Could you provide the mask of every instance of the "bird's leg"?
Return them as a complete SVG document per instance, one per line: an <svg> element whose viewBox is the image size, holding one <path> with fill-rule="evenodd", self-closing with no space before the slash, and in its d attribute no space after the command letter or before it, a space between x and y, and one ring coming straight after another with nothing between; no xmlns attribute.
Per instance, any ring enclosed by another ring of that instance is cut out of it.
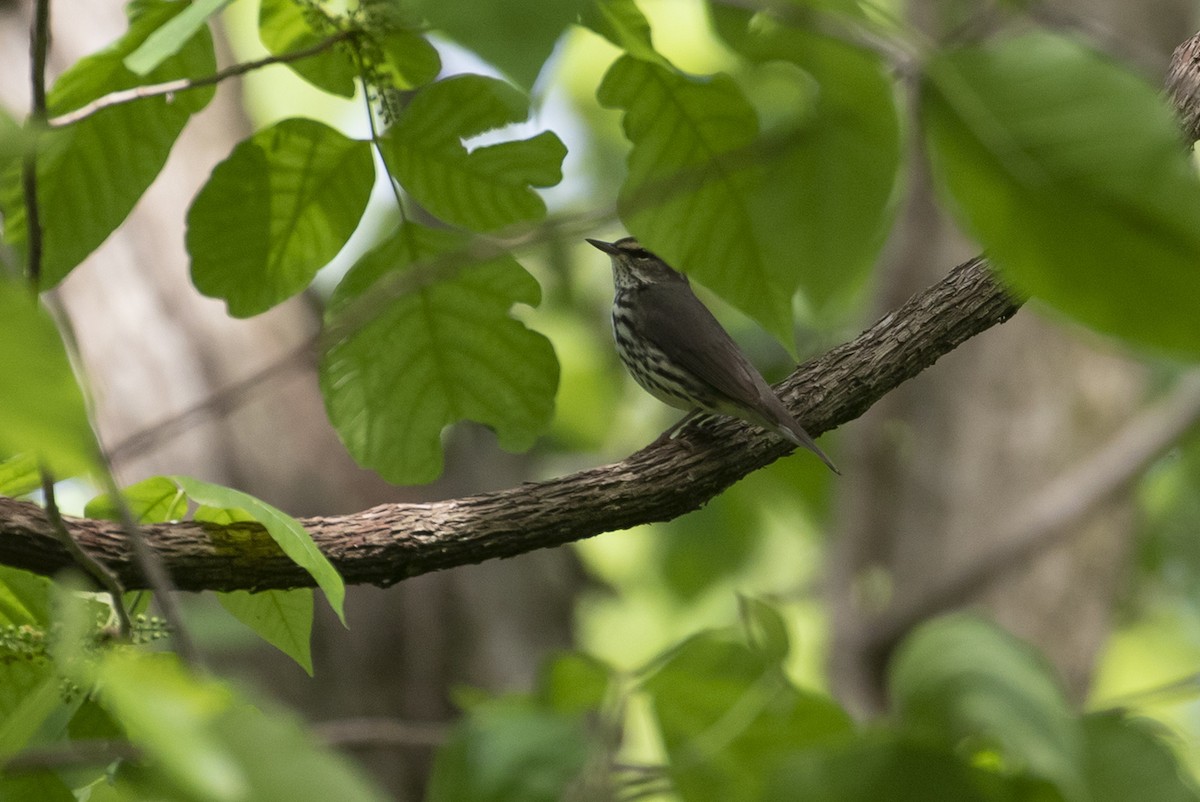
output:
<svg viewBox="0 0 1200 802"><path fill-rule="evenodd" d="M701 410L696 409L689 412L682 418L662 433L651 445L651 447L662 445L675 438L681 428L701 414Z"/></svg>

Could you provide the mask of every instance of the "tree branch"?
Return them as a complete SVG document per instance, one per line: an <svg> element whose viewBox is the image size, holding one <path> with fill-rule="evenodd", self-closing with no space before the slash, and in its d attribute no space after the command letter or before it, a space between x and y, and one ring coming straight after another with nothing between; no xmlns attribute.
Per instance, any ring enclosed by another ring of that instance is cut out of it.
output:
<svg viewBox="0 0 1200 802"><path fill-rule="evenodd" d="M554 479L485 494L432 503L383 505L353 515L303 519L303 524L348 582L385 586L424 573L560 545L605 532L673 518L698 508L741 478L791 452L791 445L734 419L701 418L682 428L675 440L650 446L622 461ZM976 258L954 269L946 278L908 301L855 339L798 368L779 388L781 397L810 433L819 434L860 416L875 401L971 337L1011 317L1019 306L995 281L986 260ZM222 526L199 522L142 526L145 542L159 554L179 590L263 589L313 586L313 579L281 552L261 527L254 524ZM55 537L42 509L33 504L0 498L0 563L50 575L72 562ZM76 541L108 566L128 590L148 587L120 525L105 521L66 518L65 523Z"/></svg>

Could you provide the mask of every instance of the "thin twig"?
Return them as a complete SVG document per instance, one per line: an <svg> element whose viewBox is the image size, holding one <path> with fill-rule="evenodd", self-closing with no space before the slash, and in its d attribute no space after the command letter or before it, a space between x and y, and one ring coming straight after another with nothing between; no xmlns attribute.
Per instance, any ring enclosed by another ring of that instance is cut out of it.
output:
<svg viewBox="0 0 1200 802"><path fill-rule="evenodd" d="M149 98L174 94L217 84L229 78L234 77L274 64L286 64L319 54L342 42L352 39L358 32L354 30L346 30L333 35L309 47L285 54L268 56L254 61L233 65L208 76L191 79L180 79L113 92L71 111L52 118L47 122L48 128L55 129L77 123L107 108Z"/></svg>
<svg viewBox="0 0 1200 802"><path fill-rule="evenodd" d="M187 665L197 669L200 665L199 655L184 625L182 616L177 600L174 595L175 587L160 555L148 545L117 484L106 456L106 469L103 473L107 491L117 510L121 527L132 549L134 558L164 617L172 634L172 642L176 652Z"/></svg>
<svg viewBox="0 0 1200 802"><path fill-rule="evenodd" d="M419 722L383 717L358 717L314 723L312 727L315 734L329 745L339 747L438 747L446 741L450 731L450 724L440 722Z"/></svg>
<svg viewBox="0 0 1200 802"><path fill-rule="evenodd" d="M27 274L30 285L36 290L40 288L43 256L43 234L39 211L37 181L37 150L36 141L27 145L22 166L22 190L26 216ZM49 0L37 0L31 31L31 75L32 103L30 115L31 128L36 134L44 126L46 114L46 98L45 77L47 56L49 44Z"/></svg>
<svg viewBox="0 0 1200 802"><path fill-rule="evenodd" d="M119 632L122 640L126 640L130 637L132 623L123 601L124 590L118 578L105 566L82 549L69 532L56 502L54 481L48 470L41 468L41 478L46 514L59 540L79 566L109 593L118 620Z"/></svg>

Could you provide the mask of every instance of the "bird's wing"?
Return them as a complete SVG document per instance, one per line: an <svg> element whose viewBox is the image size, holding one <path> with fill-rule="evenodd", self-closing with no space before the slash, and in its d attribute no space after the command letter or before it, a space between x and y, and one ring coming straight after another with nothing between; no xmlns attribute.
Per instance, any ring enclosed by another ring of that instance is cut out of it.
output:
<svg viewBox="0 0 1200 802"><path fill-rule="evenodd" d="M764 393L774 396L766 382L715 318L686 285L677 284L663 287L653 286L641 288L641 333L670 359L721 394L737 404L753 406L760 404Z"/></svg>

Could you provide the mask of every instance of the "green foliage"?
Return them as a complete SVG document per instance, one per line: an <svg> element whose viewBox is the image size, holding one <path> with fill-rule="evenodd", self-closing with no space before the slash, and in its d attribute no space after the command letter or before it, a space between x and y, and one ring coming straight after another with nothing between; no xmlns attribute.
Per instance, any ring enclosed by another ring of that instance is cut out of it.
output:
<svg viewBox="0 0 1200 802"><path fill-rule="evenodd" d="M44 245L40 287L53 287L118 227L164 165L173 144L192 114L206 106L214 91L209 87L181 93L170 101L161 97L111 107L75 124L43 133L38 139L38 200ZM157 29L189 6L185 3L147 0L130 5L130 29L108 49L83 59L64 73L50 90L47 101L51 116L75 110L104 95L136 86L211 74L216 67L209 30L201 29L178 51L142 77L125 67L124 60ZM28 238L19 171L14 167L0 176L0 208L5 220L5 242L24 254Z"/></svg>
<svg viewBox="0 0 1200 802"><path fill-rule="evenodd" d="M311 3L298 3L293 0L260 0L259 33L264 46L272 53L278 55L311 47L334 33L336 29L334 20ZM354 93L354 81L359 72L348 52L336 49L318 54L311 58L289 62L288 67L314 86L341 97L352 97Z"/></svg>
<svg viewBox="0 0 1200 802"><path fill-rule="evenodd" d="M155 30L137 49L125 58L124 65L130 70L140 75L146 75L168 58L176 54L202 29L206 27L210 19L230 4L234 0L196 0L178 14Z"/></svg>
<svg viewBox="0 0 1200 802"><path fill-rule="evenodd" d="M475 231L488 231L519 222L539 219L545 215L545 204L532 188L551 186L561 181L561 162L567 151L555 134L547 131L525 140L512 141L466 150L461 140L525 119L529 111L527 98L507 83L477 75L461 75L439 81L419 91L383 139L383 152L394 175L414 198L443 220Z"/></svg>
<svg viewBox="0 0 1200 802"><path fill-rule="evenodd" d="M502 447L512 450L528 448L549 420L559 373L550 342L510 317L509 310L514 303L537 304L541 295L536 281L508 255L464 264L466 240L452 233L406 224L353 266L331 299L329 318L334 331L349 330L331 344L320 362L320 380L329 416L352 456L391 481L407 483L433 480L442 468L440 433L446 425L466 418L494 427ZM359 324L354 311L381 298L387 299L366 324Z"/></svg>
<svg viewBox="0 0 1200 802"><path fill-rule="evenodd" d="M438 0L414 0L414 7L429 20L432 26L501 69L518 84L528 89L534 82L562 33L576 18L587 0L508 0L502 3L463 3Z"/></svg>
<svg viewBox="0 0 1200 802"><path fill-rule="evenodd" d="M316 121L296 118L283 121L240 143L226 160L217 166L189 210L187 240L195 286L203 293L226 300L232 315L245 317L258 314L306 288L318 270L338 253L358 224L370 194L374 174L369 144L351 139Z"/></svg>
<svg viewBox="0 0 1200 802"><path fill-rule="evenodd" d="M0 338L0 449L0 454L31 453L56 476L66 477L90 472L99 465L99 450L88 419L83 396L77 383L55 323L28 288L0 277L0 318L5 333ZM5 462L14 490L28 489L32 479L27 462Z"/></svg>
<svg viewBox="0 0 1200 802"><path fill-rule="evenodd" d="M939 54L928 66L922 88L921 111L937 173L961 217L1016 286L1094 328L1138 343L1195 357L1200 355L1200 329L1194 322L1200 294L1195 268L1200 259L1200 181L1181 148L1177 125L1155 89L1101 55L1068 38L1044 31Z"/></svg>
<svg viewBox="0 0 1200 802"><path fill-rule="evenodd" d="M255 592L237 591L218 594L218 600L229 613L256 632L265 640L292 658L311 676L313 672L311 649L311 635L314 607L312 590L307 587L283 591L275 590Z"/></svg>

